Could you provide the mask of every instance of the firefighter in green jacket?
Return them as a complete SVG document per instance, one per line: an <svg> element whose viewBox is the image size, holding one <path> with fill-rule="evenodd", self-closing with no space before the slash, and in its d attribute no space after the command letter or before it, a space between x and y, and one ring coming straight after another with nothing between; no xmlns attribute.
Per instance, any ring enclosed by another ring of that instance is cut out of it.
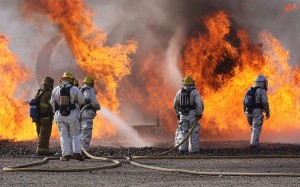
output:
<svg viewBox="0 0 300 187"><path fill-rule="evenodd" d="M50 150L49 149L49 142L51 134L52 128L53 116L53 112L52 107L50 103L51 96L53 88L54 81L55 80L50 77L45 77L43 80L43 87L38 90L36 97L37 100L38 98L38 118L36 124L36 129L38 137L38 142L37 149L36 151L37 155L48 155L52 154Z"/></svg>

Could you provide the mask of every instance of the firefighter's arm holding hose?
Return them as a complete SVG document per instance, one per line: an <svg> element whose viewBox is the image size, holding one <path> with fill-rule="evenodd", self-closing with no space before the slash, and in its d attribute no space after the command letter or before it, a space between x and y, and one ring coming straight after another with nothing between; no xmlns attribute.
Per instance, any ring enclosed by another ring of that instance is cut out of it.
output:
<svg viewBox="0 0 300 187"><path fill-rule="evenodd" d="M101 109L101 107L96 97L96 92L93 88L86 90L84 92L84 106L87 105L89 106L86 108L92 108L96 113L96 111Z"/></svg>

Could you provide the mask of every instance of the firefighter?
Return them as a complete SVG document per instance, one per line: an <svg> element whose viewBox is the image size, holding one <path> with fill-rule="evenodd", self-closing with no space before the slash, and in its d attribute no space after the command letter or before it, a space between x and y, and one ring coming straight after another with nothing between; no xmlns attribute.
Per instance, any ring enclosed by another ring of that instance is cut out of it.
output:
<svg viewBox="0 0 300 187"><path fill-rule="evenodd" d="M52 107L50 103L51 95L53 89L54 79L52 79L52 78L48 76L44 78L42 83L43 87L39 89L37 93L35 98L38 100L37 111L36 131L38 136L38 143L36 153L38 155L48 155L52 154L49 149L49 140L51 135L53 118L53 112Z"/></svg>
<svg viewBox="0 0 300 187"><path fill-rule="evenodd" d="M253 108L250 113L248 111L244 109L248 122L251 127L251 131L250 148L257 149L259 148L259 138L260 136L263 123L263 119L264 117L263 112L267 113L266 114L266 119L270 119L270 112L267 94L268 85L268 81L266 77L263 75L258 75L254 81L254 86L253 84L252 89L255 89L254 96L254 103ZM246 97L247 93L244 98L244 107L246 104Z"/></svg>
<svg viewBox="0 0 300 187"><path fill-rule="evenodd" d="M73 153L76 160L83 161L84 159L81 152L80 143L80 122L79 124L80 110L76 105L81 106L83 103L83 95L81 91L77 87L72 85L74 78L72 72L66 71L61 79L61 85L55 87L53 91L52 90L51 103L52 106L55 110L54 121L57 123L60 136L60 140L62 153L60 160L65 161L69 161L69 160Z"/></svg>
<svg viewBox="0 0 300 187"><path fill-rule="evenodd" d="M84 96L84 105L88 105L88 107L82 112L81 125L81 144L88 152L90 143L92 137L93 121L96 115L97 110L101 109L100 105L96 98L96 92L94 89L94 81L92 77L88 76L83 80L83 86L81 90Z"/></svg>
<svg viewBox="0 0 300 187"><path fill-rule="evenodd" d="M178 120L175 138L175 147L182 142L182 140L188 135L189 131L196 119L196 118L201 119L204 108L204 104L198 91L195 87L194 81L191 76L186 76L182 81L182 87L177 93L174 100L174 109L177 115ZM191 135L188 141L179 146L179 151L182 153L188 152L193 153L199 152L199 138L200 122L198 122Z"/></svg>

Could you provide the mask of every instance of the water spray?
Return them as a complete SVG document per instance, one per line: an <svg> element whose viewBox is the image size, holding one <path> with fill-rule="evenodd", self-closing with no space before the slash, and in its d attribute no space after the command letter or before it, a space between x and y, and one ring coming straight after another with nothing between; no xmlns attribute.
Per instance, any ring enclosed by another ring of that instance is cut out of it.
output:
<svg viewBox="0 0 300 187"><path fill-rule="evenodd" d="M132 128L129 124L124 121L119 117L115 114L109 110L105 108L101 108L100 113L106 118L113 123L117 127L119 132L120 132L122 138L126 139L129 142L125 142L127 143L127 146L132 146L139 147L150 146L152 145L148 142L145 142L137 132L137 131Z"/></svg>

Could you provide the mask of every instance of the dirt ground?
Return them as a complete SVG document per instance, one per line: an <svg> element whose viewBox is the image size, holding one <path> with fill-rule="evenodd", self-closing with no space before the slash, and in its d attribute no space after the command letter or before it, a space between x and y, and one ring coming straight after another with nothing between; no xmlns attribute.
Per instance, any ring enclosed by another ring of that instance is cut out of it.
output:
<svg viewBox="0 0 300 187"><path fill-rule="evenodd" d="M171 172L165 172L147 169L135 166L128 163L123 159L118 159L122 164L121 166L111 169L82 172L64 172L60 173L50 172L8 172L0 171L0 186L101 186L199 186L300 186L300 177L272 177L218 176L205 176ZM208 172L225 172L278 173L300 173L299 165L300 158L261 158L251 159L246 159L151 159L135 160L136 162L159 167L183 169L195 171ZM34 162L41 160L43 158L37 158L33 153L34 148L27 143L21 144L12 144L0 142L0 167L16 165ZM212 143L210 148L203 148L199 155L247 155L252 154L243 144L221 143L213 144ZM124 154L133 154L137 152L142 154L162 151L169 148L119 148L93 147L91 152L96 156L102 156L106 154L113 156ZM106 162L89 159L81 162L72 159L68 162L64 162L57 160L52 160L48 163L44 165L34 167L41 168L79 168L100 166L109 164ZM300 145L278 144L265 144L256 155L265 154L263 155L299 154ZM182 156L175 152L173 156Z"/></svg>
<svg viewBox="0 0 300 187"><path fill-rule="evenodd" d="M141 168L123 162L119 167L112 169L84 172L67 173L41 172L5 172L1 171L0 178L0 186L125 186L213 186L300 186L300 177L253 177L231 176L206 176L186 174L181 173L165 172ZM299 168L299 159L219 159L213 159L207 160L201 159L195 160L185 159L173 160L138 160L137 162L160 167L185 169L189 170L200 171L231 172L275 172L300 173ZM43 166L36 166L43 168L68 168L89 167L97 165L103 165L108 163L92 160L86 160L83 162L72 160L68 162L63 162L54 160ZM40 160L36 158L14 157L0 157L0 167L2 168L6 166L34 162Z"/></svg>

